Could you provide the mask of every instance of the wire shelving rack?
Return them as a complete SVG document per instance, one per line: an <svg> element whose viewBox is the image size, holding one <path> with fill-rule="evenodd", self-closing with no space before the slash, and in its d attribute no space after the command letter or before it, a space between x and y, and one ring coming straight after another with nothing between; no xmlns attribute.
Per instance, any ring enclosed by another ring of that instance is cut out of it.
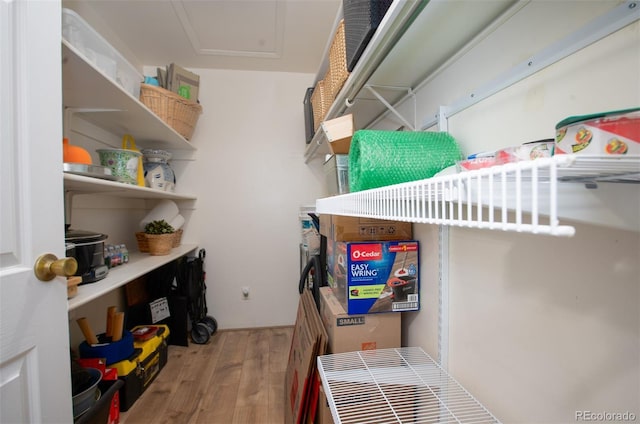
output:
<svg viewBox="0 0 640 424"><path fill-rule="evenodd" d="M424 351L417 347L407 347L332 354L318 357L318 367L334 421L338 423L378 424L391 423L499 423L498 419L493 415Z"/></svg>

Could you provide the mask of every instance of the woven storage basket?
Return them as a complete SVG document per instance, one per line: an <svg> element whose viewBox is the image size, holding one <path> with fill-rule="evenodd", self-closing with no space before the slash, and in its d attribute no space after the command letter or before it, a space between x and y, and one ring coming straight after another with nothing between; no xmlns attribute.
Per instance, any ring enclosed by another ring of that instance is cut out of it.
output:
<svg viewBox="0 0 640 424"><path fill-rule="evenodd" d="M328 87L328 83L325 76L325 79L318 81L315 87L311 98L314 126L314 130L317 131L320 126L330 107L333 99L330 96L330 91Z"/></svg>
<svg viewBox="0 0 640 424"><path fill-rule="evenodd" d="M169 254L173 246L174 233L169 234L145 234L148 242L150 255L159 256L165 255Z"/></svg>
<svg viewBox="0 0 640 424"><path fill-rule="evenodd" d="M163 88L145 84L141 84L140 97L140 101L144 104L166 123L186 139L190 139L193 134L197 121L202 111L201 105L186 99L177 94Z"/></svg>
<svg viewBox="0 0 640 424"><path fill-rule="evenodd" d="M330 85L331 97L333 101L342 88L349 75L347 68L346 46L345 35L345 27L344 20L341 20L333 39L329 52L329 65Z"/></svg>
<svg viewBox="0 0 640 424"><path fill-rule="evenodd" d="M172 247L176 247L180 246L183 230L181 229L177 229L173 234Z"/></svg>
<svg viewBox="0 0 640 424"><path fill-rule="evenodd" d="M146 236L147 235L143 232L136 232L135 234L139 251L143 253L148 253L149 251L149 245Z"/></svg>

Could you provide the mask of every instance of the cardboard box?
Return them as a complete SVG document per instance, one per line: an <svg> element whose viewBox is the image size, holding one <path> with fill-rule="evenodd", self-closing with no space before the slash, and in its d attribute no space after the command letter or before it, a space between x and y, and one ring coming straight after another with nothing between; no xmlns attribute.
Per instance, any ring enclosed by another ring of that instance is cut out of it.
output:
<svg viewBox="0 0 640 424"><path fill-rule="evenodd" d="M337 215L323 214L320 217L320 231L321 235L326 236L328 240L339 241L376 241L399 240L409 240L413 238L412 225L410 222L403 222L360 217L353 217Z"/></svg>
<svg viewBox="0 0 640 424"><path fill-rule="evenodd" d="M414 240L406 241L342 242L327 243L327 280L336 297L349 315L372 313L414 311L419 310L419 242Z"/></svg>
<svg viewBox="0 0 640 424"><path fill-rule="evenodd" d="M342 305L335 296L331 287L320 287L320 314L328 336L328 352L333 354L346 352L401 347L401 314L374 314L348 315Z"/></svg>
<svg viewBox="0 0 640 424"><path fill-rule="evenodd" d="M325 354L327 342L327 335L322 324L312 296L309 290L304 290L300 298L285 377L285 424L313 422L317 410L319 391L319 381L316 368L317 356Z"/></svg>
<svg viewBox="0 0 640 424"><path fill-rule="evenodd" d="M353 114L348 114L340 117L322 122L321 127L328 141L329 148L332 154L349 154L350 144L354 131Z"/></svg>

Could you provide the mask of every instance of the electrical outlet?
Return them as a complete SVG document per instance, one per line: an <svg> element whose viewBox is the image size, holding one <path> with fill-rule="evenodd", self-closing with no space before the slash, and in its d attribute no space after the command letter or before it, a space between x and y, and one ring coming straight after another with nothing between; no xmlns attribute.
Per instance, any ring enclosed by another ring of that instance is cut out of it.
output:
<svg viewBox="0 0 640 424"><path fill-rule="evenodd" d="M248 300L250 292L249 287L245 286L243 287L242 288L242 296L244 300Z"/></svg>

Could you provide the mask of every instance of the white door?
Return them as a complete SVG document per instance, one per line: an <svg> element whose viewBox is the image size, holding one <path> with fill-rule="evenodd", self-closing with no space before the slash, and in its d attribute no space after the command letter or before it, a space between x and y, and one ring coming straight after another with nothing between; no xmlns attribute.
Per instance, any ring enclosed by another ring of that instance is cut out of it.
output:
<svg viewBox="0 0 640 424"><path fill-rule="evenodd" d="M59 1L3 0L0 4L0 164L0 423L72 423L69 341L66 290L66 279L59 277L45 283L35 277L33 269L37 257L44 253L51 253L60 258L64 255L64 226L62 164L61 23L61 6Z"/></svg>

